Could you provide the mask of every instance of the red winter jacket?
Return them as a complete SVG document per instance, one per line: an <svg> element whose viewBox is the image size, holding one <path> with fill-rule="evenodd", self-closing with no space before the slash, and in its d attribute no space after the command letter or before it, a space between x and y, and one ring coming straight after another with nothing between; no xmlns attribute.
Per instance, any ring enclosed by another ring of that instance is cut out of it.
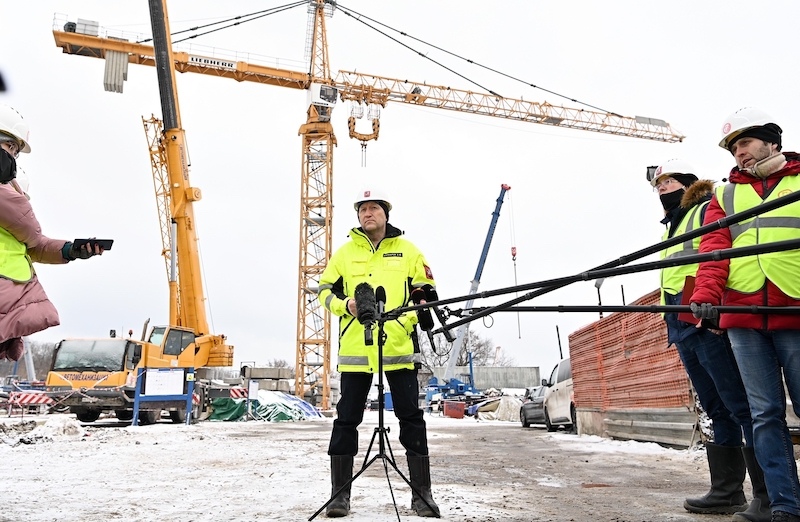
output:
<svg viewBox="0 0 800 522"><path fill-rule="evenodd" d="M695 289L690 301L697 303L709 303L713 305L725 305L800 306L800 300L796 300L786 295L768 279L764 288L753 295L726 289L730 260L701 262L696 278ZM800 316L794 315L720 314L720 328L785 329L800 329ZM800 155L792 152L783 152L787 162L783 168L762 180L734 168L729 177L731 183L751 184L758 194L763 197L765 190L773 186L784 176L800 175ZM699 248L700 253L706 253L714 250L732 248L732 241L729 229L723 228L704 235ZM705 215L704 224L709 224L725 217L725 213L719 204L715 195L709 204Z"/></svg>

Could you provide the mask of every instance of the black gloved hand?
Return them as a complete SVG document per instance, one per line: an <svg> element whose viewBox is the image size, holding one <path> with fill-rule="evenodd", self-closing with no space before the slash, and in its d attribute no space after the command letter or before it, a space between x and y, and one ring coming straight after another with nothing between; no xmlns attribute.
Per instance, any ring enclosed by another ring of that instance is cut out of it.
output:
<svg viewBox="0 0 800 522"><path fill-rule="evenodd" d="M719 328L719 312L714 306L709 303L705 303L699 304L692 301L690 308L694 317L701 320L701 326L715 329Z"/></svg>

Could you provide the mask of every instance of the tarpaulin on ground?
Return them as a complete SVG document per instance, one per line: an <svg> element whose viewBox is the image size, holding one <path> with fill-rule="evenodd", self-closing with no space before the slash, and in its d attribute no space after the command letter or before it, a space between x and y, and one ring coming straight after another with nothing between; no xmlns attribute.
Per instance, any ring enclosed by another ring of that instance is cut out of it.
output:
<svg viewBox="0 0 800 522"><path fill-rule="evenodd" d="M519 399L509 396L502 396L498 402L495 411L478 411L475 416L479 420L519 421L519 413L522 403Z"/></svg>
<svg viewBox="0 0 800 522"><path fill-rule="evenodd" d="M238 420L246 414L246 399L214 398L211 404L213 411L209 419L213 421L233 421Z"/></svg>
<svg viewBox="0 0 800 522"><path fill-rule="evenodd" d="M299 398L284 393L265 390L259 390L257 398L251 401L251 413L253 418L272 422L291 421L303 420L309 418L322 416L313 406ZM244 418L247 413L247 399L240 399L219 398L212 401L212 406L214 410L209 419L219 421L235 421Z"/></svg>

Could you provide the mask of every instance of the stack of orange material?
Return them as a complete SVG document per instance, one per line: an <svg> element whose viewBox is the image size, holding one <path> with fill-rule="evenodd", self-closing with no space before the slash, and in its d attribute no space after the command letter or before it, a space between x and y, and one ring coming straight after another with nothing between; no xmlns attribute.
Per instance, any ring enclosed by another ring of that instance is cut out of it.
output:
<svg viewBox="0 0 800 522"><path fill-rule="evenodd" d="M666 327L661 315L650 313L614 313L569 335L570 354L574 385L574 402L577 408L590 408L604 411L626 409L693 407L694 403L691 397L689 380L674 345L668 345ZM637 305L650 305L659 304L659 291L654 291L630 304Z"/></svg>

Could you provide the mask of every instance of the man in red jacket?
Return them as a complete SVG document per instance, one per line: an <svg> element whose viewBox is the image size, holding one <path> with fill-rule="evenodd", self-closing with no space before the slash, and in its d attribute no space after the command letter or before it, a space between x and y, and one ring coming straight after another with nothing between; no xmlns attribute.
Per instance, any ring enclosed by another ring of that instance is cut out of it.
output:
<svg viewBox="0 0 800 522"><path fill-rule="evenodd" d="M786 408L782 372L796 413L800 415L800 318L795 315L717 314L716 305L800 306L800 249L703 263L697 272L696 287L691 299L696 317L708 321L719 320L719 326L727 330L747 394L753 423L755 454L763 471L771 505L772 521L800 522L800 490L792 442L785 419ZM723 137L719 145L733 153L736 163L729 176L730 184L718 188L707 209L704 223L708 224L800 189L800 154L781 151L781 129L768 114L753 108L744 108L729 116L722 128ZM704 235L700 245L700 253L800 238L800 201Z"/></svg>

